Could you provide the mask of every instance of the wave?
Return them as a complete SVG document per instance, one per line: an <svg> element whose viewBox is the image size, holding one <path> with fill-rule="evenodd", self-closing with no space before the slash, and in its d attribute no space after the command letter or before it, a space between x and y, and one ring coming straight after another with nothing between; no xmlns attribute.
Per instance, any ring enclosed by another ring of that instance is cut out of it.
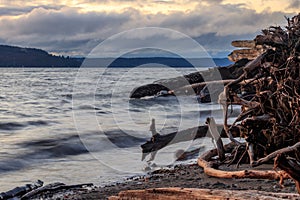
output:
<svg viewBox="0 0 300 200"><path fill-rule="evenodd" d="M104 132L104 133L110 141L111 142L115 145L120 148L127 148L139 145L147 141L148 138L142 138L133 136L126 133L127 131L126 132L121 130L110 130L112 131L108 131ZM129 130L128 132L130 132Z"/></svg>
<svg viewBox="0 0 300 200"><path fill-rule="evenodd" d="M41 120L37 120L37 121L18 122L0 122L0 130L12 131L13 130L19 130L24 128L28 126L44 126L49 124L49 122Z"/></svg>
<svg viewBox="0 0 300 200"><path fill-rule="evenodd" d="M77 107L79 108L77 109L82 110L103 110L101 108L91 105L82 105Z"/></svg>
<svg viewBox="0 0 300 200"><path fill-rule="evenodd" d="M27 125L23 123L13 122L5 122L7 123L3 122L0 122L0 130L17 130L21 129Z"/></svg>
<svg viewBox="0 0 300 200"><path fill-rule="evenodd" d="M27 124L30 125L37 126L44 125L48 125L49 123L45 121L41 120L36 120L38 121L28 121Z"/></svg>
<svg viewBox="0 0 300 200"><path fill-rule="evenodd" d="M69 100L73 99L72 98L72 94L63 94L60 96Z"/></svg>
<svg viewBox="0 0 300 200"><path fill-rule="evenodd" d="M105 115L110 113L111 112L103 111L99 111L98 110L97 115L101 115L100 116L104 114L105 114Z"/></svg>
<svg viewBox="0 0 300 200"><path fill-rule="evenodd" d="M25 149L22 154L18 154L17 156L12 156L8 158L0 160L0 173L5 173L9 171L15 171L20 170L35 164L40 164L43 162L43 158L45 162L48 159L59 158L63 158L69 156L84 154L89 152L81 142L79 139L78 135L72 135L67 137L50 139L43 139L23 142L17 144L20 149Z"/></svg>

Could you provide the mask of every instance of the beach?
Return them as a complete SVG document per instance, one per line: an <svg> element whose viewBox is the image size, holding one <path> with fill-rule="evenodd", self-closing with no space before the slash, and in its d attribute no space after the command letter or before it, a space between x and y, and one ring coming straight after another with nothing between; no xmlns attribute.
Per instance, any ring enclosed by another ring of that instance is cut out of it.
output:
<svg viewBox="0 0 300 200"><path fill-rule="evenodd" d="M264 199L300 199L300 24L299 3L276 4L261 0L251 2L203 1L158 0L154 1L115 1L70 3L53 3L45 5L32 1L25 5L5 2L0 7L7 10L1 15L0 56L0 144L0 200L51 199L61 200L74 199L142 200L207 199L221 200Z"/></svg>
<svg viewBox="0 0 300 200"><path fill-rule="evenodd" d="M52 192L47 192L41 195L35 196L36 199L44 198L49 199L106 199L112 196L116 196L121 191L142 189L161 188L187 188L210 189L213 191L223 190L232 191L253 191L256 193L263 192L276 194L287 193L294 197L291 199L300 199L296 192L295 186L293 180L285 180L283 189L280 185L278 180L248 179L221 179L207 176L197 164L192 164L188 165L177 165L172 168L160 169L154 171L144 176L134 176L121 182L101 187L91 187L76 189L65 190L65 189ZM271 165L264 165L259 167L259 169L271 168ZM239 170L246 169L242 166ZM253 193L253 199L257 198ZM233 170L235 167L229 168Z"/></svg>

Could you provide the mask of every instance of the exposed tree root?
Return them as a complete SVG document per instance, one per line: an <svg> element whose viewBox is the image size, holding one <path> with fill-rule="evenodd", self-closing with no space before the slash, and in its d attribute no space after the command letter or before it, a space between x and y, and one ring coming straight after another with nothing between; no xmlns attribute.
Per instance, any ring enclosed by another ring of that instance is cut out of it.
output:
<svg viewBox="0 0 300 200"><path fill-rule="evenodd" d="M283 171L265 170L267 171L257 170L251 170L231 171L227 171L216 169L218 166L217 162L210 161L213 157L217 156L218 149L214 149L206 152L201 155L198 159L198 165L203 168L205 173L210 176L220 178L245 178L262 179L281 180L290 178L288 174ZM234 143L229 143L229 144L225 146L226 151L229 152L233 149Z"/></svg>
<svg viewBox="0 0 300 200"><path fill-rule="evenodd" d="M280 179L281 184L284 179L291 178L295 181L299 194L300 191L300 98L300 14L291 19L287 18L288 23L285 28L272 26L265 30L262 30L262 34L257 36L253 42L247 42L243 45L252 47L259 46L261 54L249 62L245 63L243 70L239 77L234 80L214 81L207 83L196 83L191 86L195 90L203 90L211 84L221 84L225 85L223 92L219 94L219 98L218 102L223 106L224 118L223 131L213 123L208 123L208 125L191 130L156 137L152 143L148 142L142 146L144 153L156 151L166 146L171 141L179 142L201 137L206 136L206 131L210 130L212 136L215 140L217 145L217 149L209 151L200 156L198 160L198 165L204 168L204 172L210 176L222 178L235 178ZM223 171L217 168L222 164L226 164L230 165L234 163L238 164L248 164L251 168L266 163L274 163L274 169L264 171L254 170L232 171ZM228 108L233 105L240 105L242 112L233 123L228 124ZM222 142L218 135L227 136L232 142L223 148ZM245 142L242 143L235 138L238 137L244 138ZM280 167L281 171L275 171L275 169ZM214 122L211 118L208 122Z"/></svg>

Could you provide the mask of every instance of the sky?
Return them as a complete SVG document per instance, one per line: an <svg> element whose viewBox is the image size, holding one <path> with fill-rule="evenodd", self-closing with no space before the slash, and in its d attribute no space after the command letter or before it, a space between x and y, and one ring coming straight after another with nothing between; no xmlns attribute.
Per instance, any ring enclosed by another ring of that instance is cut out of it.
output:
<svg viewBox="0 0 300 200"><path fill-rule="evenodd" d="M184 34L194 39L200 44L214 57L226 57L233 48L230 44L232 40L241 39L253 39L262 29L272 25L286 25L284 16L291 17L299 13L300 5L300 0L294 0L181 0L71 0L38 0L18 1L20 0L0 0L0 44L14 45L16 46L40 48L54 54L76 56L86 56L96 46L101 42L116 34L136 28L151 27L167 28Z"/></svg>

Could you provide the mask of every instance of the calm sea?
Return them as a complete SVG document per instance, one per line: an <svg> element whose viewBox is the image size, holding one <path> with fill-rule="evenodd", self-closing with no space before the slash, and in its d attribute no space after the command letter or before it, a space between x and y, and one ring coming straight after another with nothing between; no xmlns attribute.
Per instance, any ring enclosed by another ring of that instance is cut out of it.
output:
<svg viewBox="0 0 300 200"><path fill-rule="evenodd" d="M194 72L194 68L153 68L143 68L77 69L73 68L69 69L21 68L0 68L0 141L1 145L0 154L0 192L32 182L39 179L47 183L60 181L68 184L92 182L97 185L102 185L121 180L127 176L143 173L147 163L141 160L141 145L151 137L149 130L149 124L152 118L156 118L156 127L159 132L166 133L195 126L204 123L207 116L211 115L211 109L218 121L222 121L220 106L215 104L199 104L195 97L169 97L149 98L130 100L129 96L130 92L134 87L160 79L173 77ZM177 150L196 148L202 145L211 146L210 140L204 139L169 146L157 154L155 162L158 167L174 164L174 155Z"/></svg>

